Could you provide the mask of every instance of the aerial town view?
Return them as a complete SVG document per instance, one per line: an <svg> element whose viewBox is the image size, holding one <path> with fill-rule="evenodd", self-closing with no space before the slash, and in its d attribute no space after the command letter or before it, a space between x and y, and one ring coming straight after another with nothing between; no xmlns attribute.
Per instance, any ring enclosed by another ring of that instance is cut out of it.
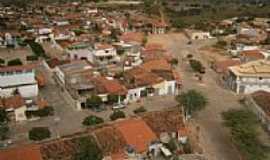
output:
<svg viewBox="0 0 270 160"><path fill-rule="evenodd" d="M270 0L0 0L0 160L270 160Z"/></svg>

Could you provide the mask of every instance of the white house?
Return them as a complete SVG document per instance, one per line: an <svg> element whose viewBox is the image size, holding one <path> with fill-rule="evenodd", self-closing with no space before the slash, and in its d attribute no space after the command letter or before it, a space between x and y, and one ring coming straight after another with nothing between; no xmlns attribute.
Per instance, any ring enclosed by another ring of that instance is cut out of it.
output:
<svg viewBox="0 0 270 160"><path fill-rule="evenodd" d="M229 74L227 79L227 83L230 88L238 94L249 94L260 90L269 91L270 91L270 61L264 60L258 60L256 61L252 61L242 65L238 66L229 67Z"/></svg>
<svg viewBox="0 0 270 160"><path fill-rule="evenodd" d="M79 47L75 47L66 49L66 51L68 54L68 58L72 60L86 60L92 63L94 62L94 51L92 47L88 46L77 46Z"/></svg>
<svg viewBox="0 0 270 160"><path fill-rule="evenodd" d="M95 48L94 55L94 62L100 64L105 64L116 63L120 61L120 57L117 55L116 48L115 49L112 45L106 44L95 44L94 50Z"/></svg>
<svg viewBox="0 0 270 160"><path fill-rule="evenodd" d="M35 65L31 64L29 65L17 66L13 66L0 68L0 97L7 97L13 95L14 92L18 91L22 97L27 98L36 97L38 94L38 86L37 82L35 78L35 71L34 69Z"/></svg>
<svg viewBox="0 0 270 160"><path fill-rule="evenodd" d="M211 38L210 32L196 31L192 31L188 32L189 35L192 40L202 40Z"/></svg>

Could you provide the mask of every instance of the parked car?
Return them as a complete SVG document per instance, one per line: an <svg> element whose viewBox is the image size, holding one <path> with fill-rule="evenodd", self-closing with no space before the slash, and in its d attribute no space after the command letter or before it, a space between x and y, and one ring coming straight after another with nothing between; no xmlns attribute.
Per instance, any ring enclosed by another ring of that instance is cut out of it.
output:
<svg viewBox="0 0 270 160"><path fill-rule="evenodd" d="M122 109L126 107L126 105L122 103L118 104L119 103L115 104L114 104L112 108L113 110Z"/></svg>

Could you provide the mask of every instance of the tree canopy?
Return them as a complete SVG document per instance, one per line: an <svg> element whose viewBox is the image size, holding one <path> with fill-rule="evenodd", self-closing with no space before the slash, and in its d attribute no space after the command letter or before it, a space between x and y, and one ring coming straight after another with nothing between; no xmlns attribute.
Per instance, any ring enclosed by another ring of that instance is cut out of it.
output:
<svg viewBox="0 0 270 160"><path fill-rule="evenodd" d="M112 121L115 120L122 118L125 118L126 117L124 112L119 110L117 110L113 112L110 116L110 118Z"/></svg>
<svg viewBox="0 0 270 160"><path fill-rule="evenodd" d="M78 147L79 145L78 151L75 156L75 160L100 160L102 159L102 155L101 151L98 147L95 142L88 137L83 137L79 139Z"/></svg>
<svg viewBox="0 0 270 160"><path fill-rule="evenodd" d="M48 138L50 138L51 134L50 130L46 127L36 127L32 128L29 132L29 136L28 134L30 140L38 141Z"/></svg>
<svg viewBox="0 0 270 160"><path fill-rule="evenodd" d="M10 66L22 65L23 64L21 60L17 58L9 61L8 61L7 65Z"/></svg>
<svg viewBox="0 0 270 160"><path fill-rule="evenodd" d="M86 126L91 126L103 123L105 121L101 118L93 115L91 115L87 117L83 120L82 124Z"/></svg>
<svg viewBox="0 0 270 160"><path fill-rule="evenodd" d="M231 129L231 134L233 142L238 148L246 159L249 160L263 160L267 159L266 156L266 149L259 141L257 137L257 127L258 121L255 114L248 110L244 109L234 109L223 113L222 115L224 120L224 124Z"/></svg>
<svg viewBox="0 0 270 160"><path fill-rule="evenodd" d="M101 103L102 105L102 100L99 96L95 95L92 95L91 97L86 100L86 106L89 108L96 108L100 107Z"/></svg>
<svg viewBox="0 0 270 160"><path fill-rule="evenodd" d="M198 111L202 109L207 105L208 101L207 99L202 93L195 90L190 90L188 91L183 93L177 96L176 99L179 103L179 104L183 106L186 114L190 115L194 112Z"/></svg>

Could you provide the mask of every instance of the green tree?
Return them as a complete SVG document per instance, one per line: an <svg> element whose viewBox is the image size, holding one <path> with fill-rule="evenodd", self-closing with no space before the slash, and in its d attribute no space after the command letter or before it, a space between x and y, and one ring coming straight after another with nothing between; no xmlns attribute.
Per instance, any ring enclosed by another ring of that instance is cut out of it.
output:
<svg viewBox="0 0 270 160"><path fill-rule="evenodd" d="M28 136L30 140L39 141L44 139L49 138L51 137L51 133L49 129L46 127L36 127L32 128L29 132Z"/></svg>
<svg viewBox="0 0 270 160"><path fill-rule="evenodd" d="M178 65L178 59L177 58L174 58L170 61L171 65L177 66L175 65Z"/></svg>
<svg viewBox="0 0 270 160"><path fill-rule="evenodd" d="M191 67L194 72L199 72L200 73L204 72L204 68L201 62L197 60L191 59L189 62Z"/></svg>
<svg viewBox="0 0 270 160"><path fill-rule="evenodd" d="M79 139L78 148L79 146L78 151L75 156L75 160L101 160L102 158L102 153L101 151L93 140L88 137L83 137Z"/></svg>
<svg viewBox="0 0 270 160"><path fill-rule="evenodd" d="M4 108L0 108L0 125L1 125L9 121L9 120L6 110Z"/></svg>
<svg viewBox="0 0 270 160"><path fill-rule="evenodd" d="M256 115L252 112L248 110L244 109L233 109L223 113L222 116L224 120L224 124L228 127L230 128L233 143L234 143L247 160L263 160L267 159L265 153L267 152L266 148L262 145L258 139L258 134L256 130L257 130L258 121Z"/></svg>
<svg viewBox="0 0 270 160"><path fill-rule="evenodd" d="M86 126L91 126L103 123L105 121L101 118L93 115L91 115L87 117L83 120L82 124Z"/></svg>
<svg viewBox="0 0 270 160"><path fill-rule="evenodd" d="M103 103L101 98L100 97L96 95L92 95L91 97L86 100L86 106L89 108L96 108L100 107L102 103Z"/></svg>
<svg viewBox="0 0 270 160"><path fill-rule="evenodd" d="M126 117L124 112L119 110L114 111L110 116L110 119L113 121L118 119L125 118Z"/></svg>
<svg viewBox="0 0 270 160"><path fill-rule="evenodd" d="M207 105L208 101L207 99L202 93L195 90L190 90L188 91L183 93L177 96L176 97L176 101L177 99L178 103L184 107L185 115L186 116L191 116L193 112L194 112L198 111L202 109Z"/></svg>
<svg viewBox="0 0 270 160"><path fill-rule="evenodd" d="M9 61L8 60L8 64L6 65L11 66L22 65L23 64L21 60L17 58Z"/></svg>
<svg viewBox="0 0 270 160"><path fill-rule="evenodd" d="M108 103L111 104L117 103L119 98L118 95L111 94L109 95L108 96Z"/></svg>

